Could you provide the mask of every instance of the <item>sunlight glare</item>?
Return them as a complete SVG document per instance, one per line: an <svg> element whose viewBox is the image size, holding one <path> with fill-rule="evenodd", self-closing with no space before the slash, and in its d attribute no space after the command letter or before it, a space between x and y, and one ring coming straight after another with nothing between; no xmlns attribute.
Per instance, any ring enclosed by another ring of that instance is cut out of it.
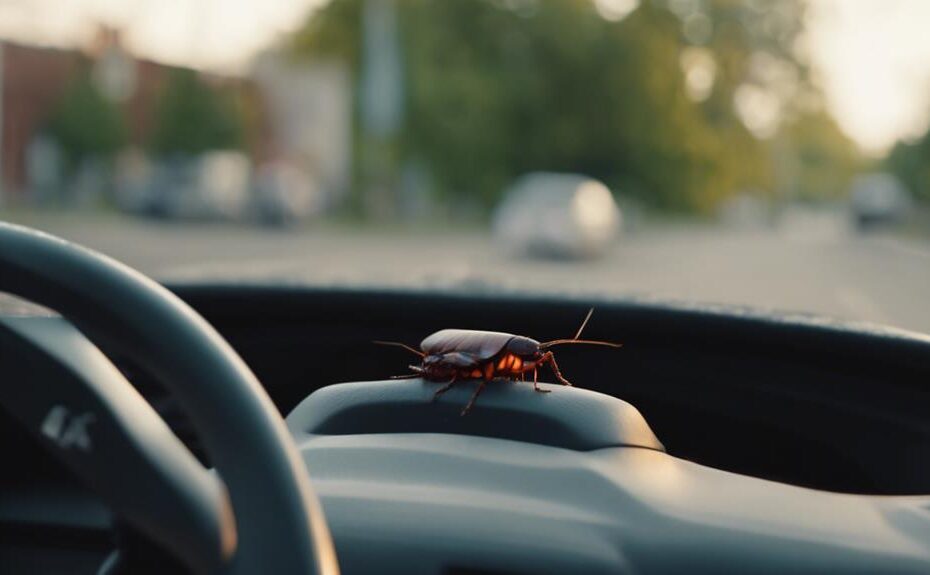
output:
<svg viewBox="0 0 930 575"><path fill-rule="evenodd" d="M606 20L613 22L617 22L623 20L639 6L639 0L595 0L594 4L600 16Z"/></svg>

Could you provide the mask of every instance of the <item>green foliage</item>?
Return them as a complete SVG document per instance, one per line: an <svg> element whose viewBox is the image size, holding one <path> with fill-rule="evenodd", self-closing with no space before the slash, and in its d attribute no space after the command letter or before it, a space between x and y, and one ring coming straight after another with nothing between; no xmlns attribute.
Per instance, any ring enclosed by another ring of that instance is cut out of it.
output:
<svg viewBox="0 0 930 575"><path fill-rule="evenodd" d="M160 155L183 154L194 155L208 150L240 148L243 144L243 127L234 102L229 95L212 89L203 82L195 71L187 69L172 69L155 110L155 122L150 144L153 151Z"/></svg>
<svg viewBox="0 0 930 575"><path fill-rule="evenodd" d="M930 129L923 137L912 143L899 142L886 159L886 167L898 177L915 197L926 202L930 202Z"/></svg>
<svg viewBox="0 0 930 575"><path fill-rule="evenodd" d="M591 0L397 0L396 4L406 75L405 125L393 155L425 162L445 201L493 205L506 185L522 173L538 170L581 172L601 179L622 193L635 195L662 209L708 212L729 195L746 188L773 189L772 150L748 131L733 109L734 94L747 81L766 86L765 78L754 78L753 55L761 53L792 68L796 84L806 87L806 68L794 58L794 44L804 19L801 1L710 0L689 3L664 0L642 0L638 9L618 23L601 19ZM335 0L313 15L289 43L290 52L300 57L339 57L359 72L363 0ZM695 102L688 96L681 66L682 50L698 42L711 53L718 66L717 81L706 102ZM711 21L710 32L700 39L690 32L695 17Z"/></svg>
<svg viewBox="0 0 930 575"><path fill-rule="evenodd" d="M809 81L809 73L804 62L798 59L795 46L803 28L805 4L801 0L706 0L700 3L702 9L682 18L686 43L697 43L712 55L716 68L713 90L701 107L714 135L712 144L719 159L715 166L716 185L704 201L713 204L736 191L751 189L773 193L784 175L775 173L782 169L778 156L783 153L794 154L791 140L761 142L751 133L733 110L739 89L749 86L757 87L775 96L783 107L782 113L789 118L797 116L796 104L804 99L799 95L815 91ZM690 20L703 17L709 25L709 32L703 40L687 39ZM775 69L780 73L772 79Z"/></svg>
<svg viewBox="0 0 930 575"><path fill-rule="evenodd" d="M835 122L825 111L819 110L797 116L785 126L782 132L782 145L792 156L787 160L793 165L784 169L794 180L790 186L796 198L807 200L826 199L842 197L847 191L854 176L862 166L860 155L850 140L844 135Z"/></svg>
<svg viewBox="0 0 930 575"><path fill-rule="evenodd" d="M126 129L119 109L112 103L103 97L92 82L89 74L80 74L71 85L67 88L52 114L47 128L50 135L54 137L62 149L68 162L72 167L87 158L108 158L126 142Z"/></svg>
<svg viewBox="0 0 930 575"><path fill-rule="evenodd" d="M292 53L302 55L337 57L349 63L357 70L361 49L361 32L362 2L358 0L333 0L320 11L313 11L305 25L299 29L288 39L286 48Z"/></svg>

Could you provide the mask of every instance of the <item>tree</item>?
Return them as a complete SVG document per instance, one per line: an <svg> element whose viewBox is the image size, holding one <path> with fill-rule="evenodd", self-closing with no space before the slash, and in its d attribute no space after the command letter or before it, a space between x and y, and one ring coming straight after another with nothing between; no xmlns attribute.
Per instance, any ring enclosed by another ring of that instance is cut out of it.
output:
<svg viewBox="0 0 930 575"><path fill-rule="evenodd" d="M885 162L885 167L897 176L908 188L913 195L922 201L930 201L930 129L926 134L913 143L899 142L892 150Z"/></svg>
<svg viewBox="0 0 930 575"><path fill-rule="evenodd" d="M794 116L784 126L778 137L789 155L785 160L793 165L786 170L791 179L790 186L795 198L808 200L833 199L841 197L846 193L855 174L862 167L862 160L856 147L840 129L833 118L822 108Z"/></svg>
<svg viewBox="0 0 930 575"><path fill-rule="evenodd" d="M109 158L122 147L126 140L126 130L119 108L103 97L92 82L89 74L81 73L65 91L51 115L47 130L60 146L70 167L74 168L84 160L92 158Z"/></svg>
<svg viewBox="0 0 930 575"><path fill-rule="evenodd" d="M406 121L396 157L424 160L444 198L470 201L488 207L495 203L506 184L522 173L539 169L580 172L602 179L611 186L664 209L709 212L726 196L746 188L774 188L770 147L748 129L733 107L739 87L751 83L767 90L780 90L785 83L759 73L759 61L777 62L790 69L794 84L807 86L805 67L795 56L793 45L803 22L800 0L777 0L771 3L741 0L709 0L705 2L645 0L628 16L617 23L602 19L591 0L508 1L490 0L411 0L396 3L406 63ZM289 43L289 51L299 57L338 57L358 72L362 0L335 0L314 14ZM683 50L699 44L711 53L719 71L709 96L701 102L689 96L681 64ZM695 21L704 26L703 34L695 33Z"/></svg>
<svg viewBox="0 0 930 575"><path fill-rule="evenodd" d="M243 146L243 128L234 103L228 95L214 90L204 84L196 72L188 69L175 69L171 71L154 113L155 120L150 145L155 153L163 155L180 154L191 155L214 149L234 149Z"/></svg>

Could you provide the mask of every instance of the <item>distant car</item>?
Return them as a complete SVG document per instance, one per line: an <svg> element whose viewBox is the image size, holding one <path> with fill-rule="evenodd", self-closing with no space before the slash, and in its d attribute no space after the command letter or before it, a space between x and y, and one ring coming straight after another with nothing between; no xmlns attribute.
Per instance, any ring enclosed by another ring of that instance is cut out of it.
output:
<svg viewBox="0 0 930 575"><path fill-rule="evenodd" d="M254 186L253 210L260 222L266 225L278 227L285 227L297 224L301 221L320 214L324 208L323 198L315 181L306 172L295 166L284 162L275 162L263 165L259 168Z"/></svg>
<svg viewBox="0 0 930 575"><path fill-rule="evenodd" d="M850 206L853 222L859 231L877 227L897 224L903 221L911 205L911 199L907 191L897 178L889 174L881 173L874 173L861 176L853 182L850 192Z"/></svg>
<svg viewBox="0 0 930 575"><path fill-rule="evenodd" d="M116 200L120 208L131 213L149 214L174 220L206 220L229 221L241 219L246 211L250 196L251 163L248 157L239 151L225 150L214 150L195 156L182 156L151 162L140 152L128 152L119 158L116 188Z"/></svg>
<svg viewBox="0 0 930 575"><path fill-rule="evenodd" d="M507 245L521 252L543 257L586 258L602 255L616 236L621 224L621 212L609 189L603 183L582 175L539 172L522 176L506 192L494 215L493 226L495 235Z"/></svg>

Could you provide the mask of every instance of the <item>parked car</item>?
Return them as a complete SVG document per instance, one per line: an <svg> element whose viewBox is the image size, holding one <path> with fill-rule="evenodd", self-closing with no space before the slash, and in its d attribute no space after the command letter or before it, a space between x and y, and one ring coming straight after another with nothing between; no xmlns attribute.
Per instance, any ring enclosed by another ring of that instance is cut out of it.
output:
<svg viewBox="0 0 930 575"><path fill-rule="evenodd" d="M225 221L242 219L250 205L251 189L251 162L245 154L237 151L210 151L192 157L182 156L151 161L139 152L126 153L119 158L116 185L116 201L120 208L131 213L150 214L170 219L187 220L216 220Z"/></svg>
<svg viewBox="0 0 930 575"><path fill-rule="evenodd" d="M310 175L296 166L283 162L272 162L261 166L257 172L254 187L253 208L254 214L258 221L268 226L279 227L291 226L303 220L321 213L324 208L323 198L316 183Z"/></svg>
<svg viewBox="0 0 930 575"><path fill-rule="evenodd" d="M520 252L542 257L573 258L588 258L603 255L617 235L621 224L621 212L609 189L601 182L582 175L539 172L525 175L517 180L507 191L493 218L493 229L502 244Z"/></svg>
<svg viewBox="0 0 930 575"><path fill-rule="evenodd" d="M909 193L903 185L895 176L885 173L873 173L858 177L853 183L850 190L850 209L853 222L857 229L863 231L874 228L892 226L901 223L905 218L911 206L911 199Z"/></svg>

